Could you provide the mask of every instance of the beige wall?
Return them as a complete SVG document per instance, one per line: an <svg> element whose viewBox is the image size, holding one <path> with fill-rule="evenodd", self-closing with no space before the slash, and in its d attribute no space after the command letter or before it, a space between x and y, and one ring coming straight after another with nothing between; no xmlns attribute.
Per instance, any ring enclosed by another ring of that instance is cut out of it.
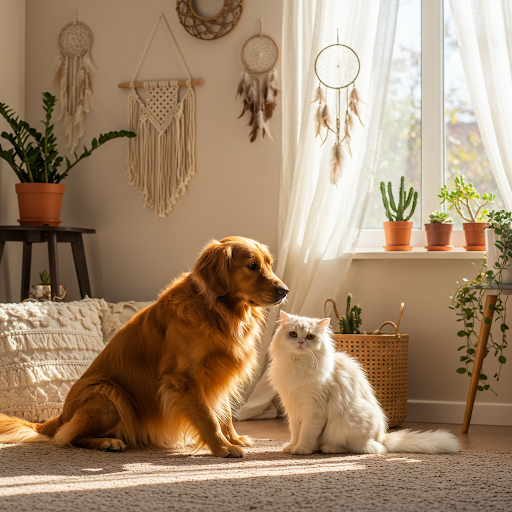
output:
<svg viewBox="0 0 512 512"><path fill-rule="evenodd" d="M259 30L259 18L264 18L264 30L281 43L281 2L274 0L247 1L241 21L231 34L217 41L200 41L187 34L177 21L174 2L159 0L80 0L27 0L26 31L26 116L32 124L41 120L41 92L58 92L51 84L57 49L56 38L61 28L73 18L73 9L77 7L79 19L89 25L94 35L92 56L97 69L93 78L94 94L83 143L106 131L126 128L128 91L117 89L117 83L131 80L159 12L165 13L194 78L205 79L205 85L196 88L197 110L197 174L167 219L155 219L152 210L144 209L139 194L126 182L126 140L111 141L82 163L65 182L66 190L61 219L65 225L96 228L98 234L86 237L85 242L93 293L110 301L153 299L164 285L191 265L203 244L210 238L237 234L257 238L276 252L279 172L281 161L281 142L263 141L248 143L246 121L237 120L242 104L234 98L241 70L240 50L245 40ZM474 268L469 261L423 261L355 260L337 302L340 308L349 290L363 306L365 328L372 331L385 319L395 320L401 300L406 303L402 330L411 334L409 390L411 419L461 422L469 379L454 372L459 365L456 349L460 344L454 313L447 308L457 280L474 275ZM11 31L10 36L0 27L0 92L23 112L23 46L22 1L0 0L0 8L10 8L13 25L0 18ZM161 25L138 77L145 80L184 77L166 30ZM475 408L475 422L512 424L510 412L512 399L512 372L506 364L501 382L495 386L498 398L488 392L477 396L478 403L490 403ZM20 249L11 245L0 270L0 301L19 300L19 269ZM0 175L0 224L16 224L17 208L13 189L14 177L4 171ZM62 279L72 299L79 298L70 247L60 246ZM47 267L46 246L35 246L32 282L37 281L37 272ZM280 111L271 122L274 137L280 140ZM5 80L4 66L18 78ZM57 123L57 133L63 143L61 125ZM487 375L495 372L486 368Z"/></svg>
<svg viewBox="0 0 512 512"><path fill-rule="evenodd" d="M25 104L25 0L0 0L0 102L5 103L21 116L24 116ZM21 256L21 248L7 243L0 267L0 301L15 300L19 300L19 291L21 267L19 263ZM14 224L17 218L17 201L14 191L14 185L17 180L16 176L9 166L2 160L0 160L0 224ZM0 132L6 130L8 125L2 118L0 122ZM5 149L9 149L9 143L4 141L0 143Z"/></svg>

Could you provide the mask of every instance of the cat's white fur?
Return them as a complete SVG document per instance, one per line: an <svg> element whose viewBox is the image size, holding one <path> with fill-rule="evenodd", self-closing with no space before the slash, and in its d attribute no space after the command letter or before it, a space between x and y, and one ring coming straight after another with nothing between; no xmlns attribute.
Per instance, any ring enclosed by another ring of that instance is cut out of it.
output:
<svg viewBox="0 0 512 512"><path fill-rule="evenodd" d="M288 417L291 433L291 441L282 448L285 452L304 455L320 450L325 453L379 453L394 452L451 453L459 451L459 442L453 434L442 430L423 432L413 432L406 430L387 433L387 419L361 366L356 359L344 352L336 352L328 319L321 320L290 315L282 312L280 325L270 345L270 381L280 396Z"/></svg>

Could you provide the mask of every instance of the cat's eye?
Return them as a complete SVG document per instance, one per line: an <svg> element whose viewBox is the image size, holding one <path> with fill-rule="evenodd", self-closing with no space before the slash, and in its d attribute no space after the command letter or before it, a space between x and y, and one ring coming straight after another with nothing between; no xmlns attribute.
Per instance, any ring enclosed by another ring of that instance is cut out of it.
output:
<svg viewBox="0 0 512 512"><path fill-rule="evenodd" d="M290 334L290 336L295 338L297 337L297 333L294 331L292 331L288 334Z"/></svg>
<svg viewBox="0 0 512 512"><path fill-rule="evenodd" d="M311 334L309 334L305 337L310 340L311 340L315 338L315 335Z"/></svg>

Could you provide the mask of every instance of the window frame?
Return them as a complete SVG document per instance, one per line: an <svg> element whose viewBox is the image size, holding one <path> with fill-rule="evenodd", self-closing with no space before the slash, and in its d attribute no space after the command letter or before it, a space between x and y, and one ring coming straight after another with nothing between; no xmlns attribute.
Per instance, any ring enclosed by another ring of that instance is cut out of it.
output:
<svg viewBox="0 0 512 512"><path fill-rule="evenodd" d="M422 128L421 171L422 192L421 201L421 218L422 226L412 230L411 245L415 247L422 247L427 245L426 234L424 225L427 221L431 212L435 210L443 209L438 195L445 180L445 118L444 95L444 0L421 0L421 9L421 124ZM359 249L367 247L380 247L385 246L384 229L362 229L357 247ZM454 228L452 239L452 245L460 247L465 245L463 230Z"/></svg>

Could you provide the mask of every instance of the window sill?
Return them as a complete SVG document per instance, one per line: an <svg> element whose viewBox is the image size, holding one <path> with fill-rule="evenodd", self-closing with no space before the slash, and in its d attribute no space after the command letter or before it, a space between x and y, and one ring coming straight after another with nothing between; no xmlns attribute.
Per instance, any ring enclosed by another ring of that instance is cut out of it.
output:
<svg viewBox="0 0 512 512"><path fill-rule="evenodd" d="M407 260L416 259L439 260L483 260L486 251L466 251L461 247L455 247L450 251L429 251L420 247L413 247L412 251L386 251L381 247L361 247L356 249L353 259L364 260L382 259L395 260Z"/></svg>

